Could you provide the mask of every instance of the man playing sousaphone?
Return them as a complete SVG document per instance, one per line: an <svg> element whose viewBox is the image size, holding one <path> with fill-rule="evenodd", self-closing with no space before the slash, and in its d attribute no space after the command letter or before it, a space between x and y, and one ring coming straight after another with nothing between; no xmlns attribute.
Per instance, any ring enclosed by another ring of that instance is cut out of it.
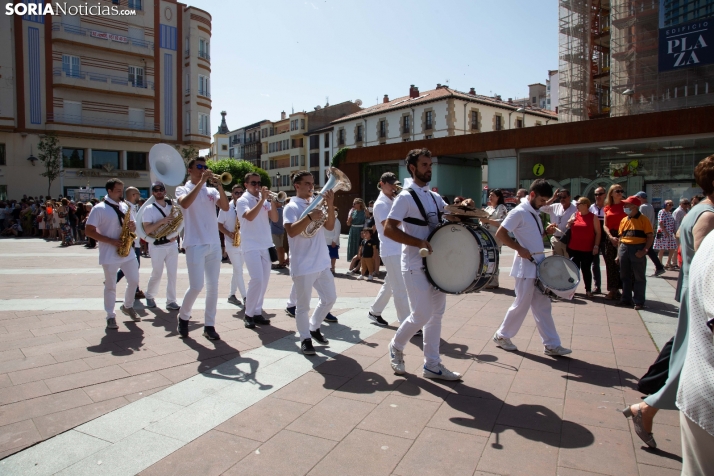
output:
<svg viewBox="0 0 714 476"><path fill-rule="evenodd" d="M114 310L116 297L116 274L118 270L122 270L126 278L127 284L123 303L119 310L136 322L141 320L133 308L135 293L139 280L139 271L138 262L134 253L123 257L118 254L118 248L123 245L120 240L125 220L131 220L127 227L132 233L137 229L130 214L130 205L121 200L124 190L124 185L122 181L116 178L109 179L105 186L107 193L103 201L93 207L86 222L85 232L86 236L97 241L99 245L99 263L103 268L105 277L104 282L104 306L106 313L106 329L118 329Z"/></svg>

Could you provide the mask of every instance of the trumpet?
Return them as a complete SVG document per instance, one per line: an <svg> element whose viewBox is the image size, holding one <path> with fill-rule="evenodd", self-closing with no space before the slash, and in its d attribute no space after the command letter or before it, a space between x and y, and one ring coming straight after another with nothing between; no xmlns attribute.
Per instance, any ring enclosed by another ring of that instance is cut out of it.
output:
<svg viewBox="0 0 714 476"><path fill-rule="evenodd" d="M222 185L226 186L232 183L233 179L232 175L228 172L224 172L224 173L220 175L216 174L213 174L211 181L215 184L221 183Z"/></svg>
<svg viewBox="0 0 714 476"><path fill-rule="evenodd" d="M277 193L271 191L270 193L270 197L271 201L275 200L280 203L284 203L287 199L287 195L286 192L282 191Z"/></svg>

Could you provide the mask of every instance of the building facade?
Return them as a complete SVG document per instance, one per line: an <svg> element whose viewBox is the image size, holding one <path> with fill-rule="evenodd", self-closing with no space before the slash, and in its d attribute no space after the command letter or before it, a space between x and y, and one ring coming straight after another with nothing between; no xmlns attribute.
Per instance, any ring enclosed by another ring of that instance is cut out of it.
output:
<svg viewBox="0 0 714 476"><path fill-rule="evenodd" d="M28 159L37 155L37 145L42 135L53 132L59 139L63 156L61 177L52 184L50 194L70 196L80 187L93 188L97 196L103 196L107 178L118 176L127 184L137 186L146 197L149 189L148 151L156 143L168 143L180 149L189 146L204 149L210 146L210 60L211 16L205 11L170 0L128 0L115 3L120 10L133 10L134 15L84 15L60 14L1 16L0 21L0 39L7 47L0 50L0 67L4 84L0 94L0 156L0 195L13 198L47 193L47 181L39 174L45 170L41 162ZM69 0L66 6L77 6L85 2Z"/></svg>

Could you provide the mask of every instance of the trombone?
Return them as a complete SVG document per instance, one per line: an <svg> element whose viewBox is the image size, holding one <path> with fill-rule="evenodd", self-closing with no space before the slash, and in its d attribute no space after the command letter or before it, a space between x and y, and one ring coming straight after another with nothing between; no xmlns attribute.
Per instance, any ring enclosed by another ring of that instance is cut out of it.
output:
<svg viewBox="0 0 714 476"><path fill-rule="evenodd" d="M284 203L287 199L287 195L285 191L281 191L277 193L271 191L270 193L270 197L271 201L275 200L280 203Z"/></svg>

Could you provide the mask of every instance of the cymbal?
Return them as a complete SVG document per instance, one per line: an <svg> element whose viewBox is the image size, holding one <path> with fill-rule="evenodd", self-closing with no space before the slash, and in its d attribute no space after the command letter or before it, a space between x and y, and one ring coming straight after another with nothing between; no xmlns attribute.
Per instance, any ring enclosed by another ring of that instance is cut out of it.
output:
<svg viewBox="0 0 714 476"><path fill-rule="evenodd" d="M447 205L444 209L446 213L453 215L470 217L481 218L488 218L489 214L481 209L472 209L467 207L463 207L459 205Z"/></svg>

